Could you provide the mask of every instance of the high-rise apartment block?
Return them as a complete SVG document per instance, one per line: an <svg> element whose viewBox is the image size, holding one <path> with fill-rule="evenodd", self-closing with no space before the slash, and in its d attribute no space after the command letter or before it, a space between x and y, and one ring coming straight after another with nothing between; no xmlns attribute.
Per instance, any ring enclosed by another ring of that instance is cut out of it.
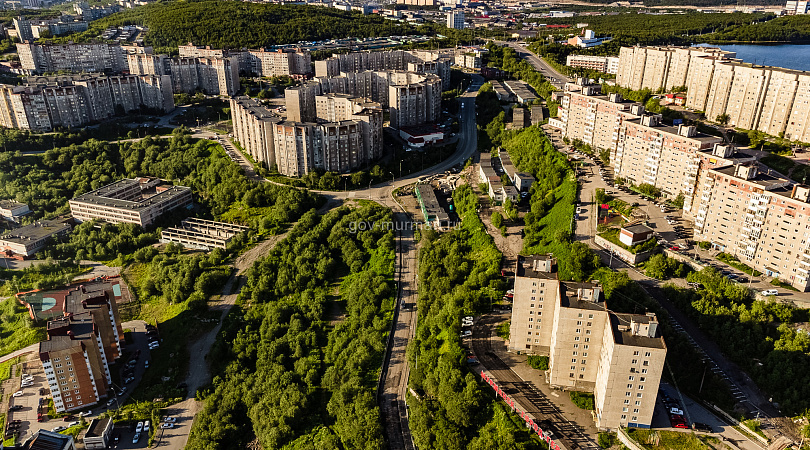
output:
<svg viewBox="0 0 810 450"><path fill-rule="evenodd" d="M616 81L619 85L633 89L647 88L654 90L683 86L687 88L686 107L704 112L707 118L714 120L721 116L728 116L728 125L740 128L758 130L773 135L783 134L787 139L808 142L810 138L810 73L774 67L752 65L735 59L736 54L717 49L696 47L689 48L671 47L625 47L620 50L620 66Z"/></svg>
<svg viewBox="0 0 810 450"><path fill-rule="evenodd" d="M57 19L43 20L27 20L21 17L13 19L13 23L16 30L18 39L22 42L30 41L44 37L48 34L54 36L85 31L88 29L88 22L83 20L78 20L69 15L64 15Z"/></svg>
<svg viewBox="0 0 810 450"><path fill-rule="evenodd" d="M78 127L113 117L120 110L127 112L144 108L166 112L174 109L170 77L153 75L123 75L109 76L87 75L44 77L29 78L26 84L20 86L8 85L0 85L0 126L38 131L49 131L55 127Z"/></svg>
<svg viewBox="0 0 810 450"><path fill-rule="evenodd" d="M32 74L39 74L47 72L69 71L74 72L101 72L105 71L120 72L128 69L125 50L120 45L103 43L65 44L37 44L30 41L16 44L22 68Z"/></svg>
<svg viewBox="0 0 810 450"><path fill-rule="evenodd" d="M307 121L293 120L290 116L286 122L254 100L246 97L231 98L231 105L235 137L252 157L270 167L275 165L280 174L291 176L302 176L314 169L319 169L344 173L359 169L382 156L382 137L383 111L381 106L377 103L343 94L332 94L312 95L313 111L307 114ZM304 90L292 90L297 95Z"/></svg>
<svg viewBox="0 0 810 450"><path fill-rule="evenodd" d="M447 12L447 22L446 24L447 28L456 29L465 29L465 16L463 10L453 10Z"/></svg>
<svg viewBox="0 0 810 450"><path fill-rule="evenodd" d="M434 74L441 78L443 90L449 87L451 65L454 58L455 51L391 50L387 51L353 52L345 54L335 55L325 60L315 62L315 76L319 78L327 78L339 76L354 72L381 71L407 71L422 74Z"/></svg>
<svg viewBox="0 0 810 450"><path fill-rule="evenodd" d="M713 247L735 256L744 263L768 275L779 279L802 291L807 291L810 286L810 241L808 227L810 220L810 187L794 183L753 163L732 165L709 170L701 183L695 219L695 239L710 242Z"/></svg>
<svg viewBox="0 0 810 450"><path fill-rule="evenodd" d="M190 188L186 187L163 184L162 180L155 178L140 178L136 179L124 179L113 183L96 190L80 195L68 201L74 219L81 222L97 219L111 223L134 223L144 227L150 226L164 213L174 209L186 207L192 205L192 197Z"/></svg>
<svg viewBox="0 0 810 450"><path fill-rule="evenodd" d="M615 313L607 309L605 302L601 300L601 288L598 284L560 282L554 269L555 260L550 256L519 256L516 268L513 305L510 329L510 350L549 356L548 380L552 387L561 389L594 392L596 424L599 429L614 429L621 426L647 428L651 425L658 388L666 356L666 346L662 337L657 337L658 322L654 313L643 315Z"/></svg>
<svg viewBox="0 0 810 450"><path fill-rule="evenodd" d="M297 49L280 49L269 51L263 49L253 50L241 50L213 49L208 46L196 46L191 43L179 46L179 57L206 58L219 58L236 57L238 64L238 70L247 73L253 73L254 75L270 77L284 75L295 77L303 76L312 73L310 52Z"/></svg>

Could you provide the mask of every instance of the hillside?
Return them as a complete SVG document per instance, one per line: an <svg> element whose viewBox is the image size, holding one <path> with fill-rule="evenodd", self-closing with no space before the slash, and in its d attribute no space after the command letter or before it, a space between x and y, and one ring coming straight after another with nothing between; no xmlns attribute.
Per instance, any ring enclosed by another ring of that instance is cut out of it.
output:
<svg viewBox="0 0 810 450"><path fill-rule="evenodd" d="M310 41L351 36L357 38L414 33L413 28L375 15L364 16L355 12L346 12L331 8L210 0L202 0L152 4L121 12L93 22L89 30L60 40L86 41L96 37L104 28L131 24L144 25L150 28L144 43L161 50L176 49L178 45L192 42L198 45L209 45L216 48L256 48L270 45L292 43L304 40Z"/></svg>
<svg viewBox="0 0 810 450"><path fill-rule="evenodd" d="M797 15L777 18L763 23L755 23L736 26L702 37L705 42L713 43L744 42L777 42L810 43L810 15Z"/></svg>

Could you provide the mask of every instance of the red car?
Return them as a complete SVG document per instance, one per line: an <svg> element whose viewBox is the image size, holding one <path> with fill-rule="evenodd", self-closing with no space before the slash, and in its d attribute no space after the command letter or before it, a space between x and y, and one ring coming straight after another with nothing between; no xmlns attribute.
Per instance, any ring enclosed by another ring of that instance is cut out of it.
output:
<svg viewBox="0 0 810 450"><path fill-rule="evenodd" d="M679 415L670 415L670 423L673 428L678 428L687 429L689 428L687 423L683 416Z"/></svg>
<svg viewBox="0 0 810 450"><path fill-rule="evenodd" d="M680 250L680 247L676 245L674 246L669 247L669 250L678 251Z"/></svg>

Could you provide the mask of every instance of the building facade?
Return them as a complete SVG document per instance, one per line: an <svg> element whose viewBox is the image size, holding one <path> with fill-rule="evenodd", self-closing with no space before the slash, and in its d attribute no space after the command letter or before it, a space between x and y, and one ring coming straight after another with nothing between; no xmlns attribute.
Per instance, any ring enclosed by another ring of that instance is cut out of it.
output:
<svg viewBox="0 0 810 450"><path fill-rule="evenodd" d="M101 72L105 71L120 72L128 70L126 56L121 46L117 44L97 43L71 44L38 44L28 41L16 44L22 68L32 74L38 74L49 72L67 71L72 72Z"/></svg>
<svg viewBox="0 0 810 450"><path fill-rule="evenodd" d="M90 192L80 195L69 201L72 215L77 221L82 222L96 219L111 223L134 223L144 227L150 226L164 213L174 209L186 207L192 204L191 188L180 186L164 185L161 180L153 178L140 178L138 179L124 179Z"/></svg>
<svg viewBox="0 0 810 450"><path fill-rule="evenodd" d="M519 256L516 269L512 315L510 329L510 350L549 356L549 368L546 374L551 386L559 389L593 392L595 399L595 418L598 429L613 429L623 426L650 428L658 389L666 355L666 348L663 338L657 336L658 323L655 314L637 315L615 313L609 310L602 298L601 288L598 284L559 282L554 271L555 260L550 256Z"/></svg>
<svg viewBox="0 0 810 450"><path fill-rule="evenodd" d="M610 74L617 74L618 72L620 59L618 57L602 56L580 55L569 55L566 59L566 65L570 67L575 67L584 68Z"/></svg>
<svg viewBox="0 0 810 450"><path fill-rule="evenodd" d="M769 276L777 278L801 291L807 291L810 286L810 241L807 223L810 218L810 187L796 184L771 171L760 167L755 162L728 166L709 170L700 187L700 198L695 219L695 239L710 242L712 246L737 257L742 262Z"/></svg>
<svg viewBox="0 0 810 450"><path fill-rule="evenodd" d="M463 10L453 10L447 12L447 28L456 29L465 29L465 16Z"/></svg>

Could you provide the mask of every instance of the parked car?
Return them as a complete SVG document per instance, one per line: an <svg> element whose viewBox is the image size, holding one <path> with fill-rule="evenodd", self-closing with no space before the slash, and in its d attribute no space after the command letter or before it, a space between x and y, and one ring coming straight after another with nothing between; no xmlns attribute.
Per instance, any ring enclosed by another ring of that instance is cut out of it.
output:
<svg viewBox="0 0 810 450"><path fill-rule="evenodd" d="M67 428L63 426L56 426L58 427L54 427L51 431L57 433L66 430Z"/></svg>
<svg viewBox="0 0 810 450"><path fill-rule="evenodd" d="M464 330L460 335L460 337L465 338L463 337L468 337L472 335L472 332L469 330Z"/></svg>
<svg viewBox="0 0 810 450"><path fill-rule="evenodd" d="M707 424L698 422L696 422L692 424L692 429L694 430L710 433L714 432L711 426Z"/></svg>
<svg viewBox="0 0 810 450"><path fill-rule="evenodd" d="M73 421L67 424L68 429L69 428L80 424L80 422L78 421Z"/></svg>
<svg viewBox="0 0 810 450"><path fill-rule="evenodd" d="M14 393L11 395L14 397L21 397L23 395L23 391L18 391Z"/></svg>
<svg viewBox="0 0 810 450"><path fill-rule="evenodd" d="M144 428L144 423L145 422L141 421L137 423L135 431L136 433L140 433Z"/></svg>
<svg viewBox="0 0 810 450"><path fill-rule="evenodd" d="M149 422L148 420L144 422L143 430L144 432L148 432L150 427L150 420Z"/></svg>
<svg viewBox="0 0 810 450"><path fill-rule="evenodd" d="M113 439L112 444L113 449L114 448L117 448L120 440L120 433L118 433L118 435L117 433Z"/></svg>
<svg viewBox="0 0 810 450"><path fill-rule="evenodd" d="M23 405L16 404L18 405L12 405L9 409L9 411L14 411L21 410L23 409Z"/></svg>
<svg viewBox="0 0 810 450"><path fill-rule="evenodd" d="M139 433L141 432L136 432L132 440L133 445L134 444L137 444L140 439L141 434Z"/></svg>
<svg viewBox="0 0 810 450"><path fill-rule="evenodd" d="M160 426L161 429L170 429L174 428L175 424L173 423L162 423Z"/></svg>
<svg viewBox="0 0 810 450"><path fill-rule="evenodd" d="M172 423L176 422L176 418L172 416L166 416L162 418L162 421L166 423Z"/></svg>
<svg viewBox="0 0 810 450"><path fill-rule="evenodd" d="M760 292L760 295L765 296L776 296L779 294L777 289L769 289Z"/></svg>
<svg viewBox="0 0 810 450"><path fill-rule="evenodd" d="M91 415L92 413L92 411L90 410L82 412L81 412L77 415L80 417L86 417Z"/></svg>

